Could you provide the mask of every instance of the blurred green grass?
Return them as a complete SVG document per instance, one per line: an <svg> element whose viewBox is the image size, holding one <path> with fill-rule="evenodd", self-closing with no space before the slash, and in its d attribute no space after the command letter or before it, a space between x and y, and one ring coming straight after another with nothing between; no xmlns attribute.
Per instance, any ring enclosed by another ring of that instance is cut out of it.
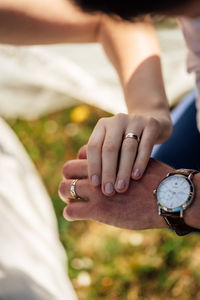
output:
<svg viewBox="0 0 200 300"><path fill-rule="evenodd" d="M98 119L102 117L108 117L109 114L93 107L83 105L77 107L73 107L41 118L35 121L13 120L7 120L24 145L35 164L51 197L57 218L61 240L67 252L69 275L80 300L154 300L164 299L169 300L178 299L183 300L200 299L200 239L198 234L194 234L181 238L166 230L152 230L139 232L123 230L92 222L81 221L72 223L66 222L61 215L64 205L58 196L57 190L61 178L62 166L68 160L75 158L79 148L86 143Z"/></svg>

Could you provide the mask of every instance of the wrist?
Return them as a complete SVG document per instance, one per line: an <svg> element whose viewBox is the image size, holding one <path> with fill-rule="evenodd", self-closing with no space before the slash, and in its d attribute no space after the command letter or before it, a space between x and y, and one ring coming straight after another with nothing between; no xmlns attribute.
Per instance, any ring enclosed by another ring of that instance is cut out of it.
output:
<svg viewBox="0 0 200 300"><path fill-rule="evenodd" d="M195 194L194 199L190 207L185 211L184 216L185 223L190 226L197 229L200 229L200 217L199 219L200 213L200 173L198 173L194 175L193 182L195 189Z"/></svg>
<svg viewBox="0 0 200 300"><path fill-rule="evenodd" d="M169 103L165 92L164 85L160 84L156 83L151 83L151 79L149 77L147 78L142 78L139 76L138 80L135 80L134 75L132 79L132 80L129 81L127 85L123 86L125 98L128 110L129 113L142 112L157 111L161 111L165 114L170 115L169 107ZM143 85L141 87L141 82L145 81L146 79L145 89Z"/></svg>
<svg viewBox="0 0 200 300"><path fill-rule="evenodd" d="M167 174L172 172L175 170L171 167L161 162L151 158L149 162L148 167L146 171L146 176L144 176L144 179L147 180L146 183L149 188L150 194L149 193L149 198L152 205L152 210L151 215L150 213L151 218L149 222L149 228L154 228L158 229L163 228L168 228L168 226L166 222L163 217L158 214L158 207L157 200L154 194L154 190L158 187L161 181L165 178Z"/></svg>

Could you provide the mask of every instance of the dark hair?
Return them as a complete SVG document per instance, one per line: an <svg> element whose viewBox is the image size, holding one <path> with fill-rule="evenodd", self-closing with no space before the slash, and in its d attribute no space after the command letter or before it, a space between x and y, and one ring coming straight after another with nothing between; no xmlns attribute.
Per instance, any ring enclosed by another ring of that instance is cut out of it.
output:
<svg viewBox="0 0 200 300"><path fill-rule="evenodd" d="M182 5L189 0L140 0L136 1L132 0L73 0L75 4L81 7L84 11L91 12L102 12L109 15L119 15L122 19L131 20L136 17L148 14L162 14L168 9L175 8Z"/></svg>

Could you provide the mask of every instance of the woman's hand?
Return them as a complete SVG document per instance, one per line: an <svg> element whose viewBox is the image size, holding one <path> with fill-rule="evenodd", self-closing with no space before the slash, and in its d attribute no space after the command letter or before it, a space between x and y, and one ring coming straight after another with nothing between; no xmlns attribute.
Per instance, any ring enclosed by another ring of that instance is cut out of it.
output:
<svg viewBox="0 0 200 300"><path fill-rule="evenodd" d="M102 191L105 195L113 195L116 190L118 193L124 192L128 189L130 178L137 180L141 178L147 166L154 144L163 142L171 135L171 122L167 117L163 117L161 113L157 115L154 113L154 117L150 117L142 114L138 115L117 114L116 116L108 118L103 118L99 120L89 140L87 148L88 166L88 173L89 179L93 186L99 186L101 183ZM136 135L140 138L140 142L133 138L125 138L126 133L132 133Z"/></svg>

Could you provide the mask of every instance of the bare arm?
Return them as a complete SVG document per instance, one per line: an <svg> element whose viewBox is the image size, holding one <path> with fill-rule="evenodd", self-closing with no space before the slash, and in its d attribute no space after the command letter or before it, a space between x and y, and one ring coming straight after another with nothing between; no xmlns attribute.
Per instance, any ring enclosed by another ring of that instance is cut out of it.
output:
<svg viewBox="0 0 200 300"><path fill-rule="evenodd" d="M100 42L102 45L108 57L117 70L122 83L129 112L141 112L158 109L163 111L164 115L169 116L168 108L163 83L160 64L160 52L154 27L149 17L142 22L131 23L113 19L107 16L99 14L92 15L83 12L66 0L0 0L0 43L6 43L20 45L38 44L88 42ZM145 99L148 94L148 101Z"/></svg>
<svg viewBox="0 0 200 300"><path fill-rule="evenodd" d="M107 55L118 72L122 85L129 114L120 114L112 118L106 119L101 119L97 124L89 140L88 147L88 164L90 181L94 186L98 186L101 182L102 192L106 195L112 195L115 191L120 192L124 192L129 188L130 178L137 180L141 178L147 165L154 145L165 141L170 136L172 129L168 104L162 77L160 57L160 51L154 26L148 16L144 21L133 23L124 22L117 20L111 19L106 16L102 16L98 34L98 39L102 44ZM124 139L125 134L132 132L141 138L140 144L130 139ZM119 167L116 173L118 160L119 160Z"/></svg>
<svg viewBox="0 0 200 300"><path fill-rule="evenodd" d="M121 80L129 113L140 114L144 115L147 114L153 116L158 113L162 115L166 122L165 139L171 133L169 111L163 83L160 61L160 51L154 26L149 17L142 21L133 23L117 20L101 14L88 14L83 12L66 0L6 0L0 0L0 43L6 43L20 45L39 44L89 42L100 42L102 45L108 57L116 69ZM159 141L163 141L162 136Z"/></svg>
<svg viewBox="0 0 200 300"><path fill-rule="evenodd" d="M157 110L167 117L169 117L169 110L162 77L160 57L160 49L154 25L150 17L146 17L143 21L132 23L115 21L104 16L105 21L101 25L99 38L107 55L119 73L124 90L129 113L141 113L147 111Z"/></svg>
<svg viewBox="0 0 200 300"><path fill-rule="evenodd" d="M122 115L107 119L98 123L88 143L88 151L89 179L96 185L102 184L102 190L106 195L114 193L114 187L119 192L125 192L128 188L130 177L137 179L141 178L147 165L154 144L163 142L171 135L171 124L168 106L164 88L161 70L159 46L153 24L148 17L142 22L129 23L111 18L101 14L92 15L83 13L66 0L17 0L0 0L0 42L20 45L77 42L100 42L110 60L116 69L121 80L129 113L129 115ZM141 137L140 146L133 140L127 140L122 143L124 134L132 132ZM116 174L118 156L120 152L120 164L118 174ZM94 182L91 178L96 178Z"/></svg>
<svg viewBox="0 0 200 300"><path fill-rule="evenodd" d="M3 43L19 45L44 44L75 42L97 42L97 33L100 22L100 15L91 15L81 12L68 1L66 0L12 0L0 0L0 42Z"/></svg>

